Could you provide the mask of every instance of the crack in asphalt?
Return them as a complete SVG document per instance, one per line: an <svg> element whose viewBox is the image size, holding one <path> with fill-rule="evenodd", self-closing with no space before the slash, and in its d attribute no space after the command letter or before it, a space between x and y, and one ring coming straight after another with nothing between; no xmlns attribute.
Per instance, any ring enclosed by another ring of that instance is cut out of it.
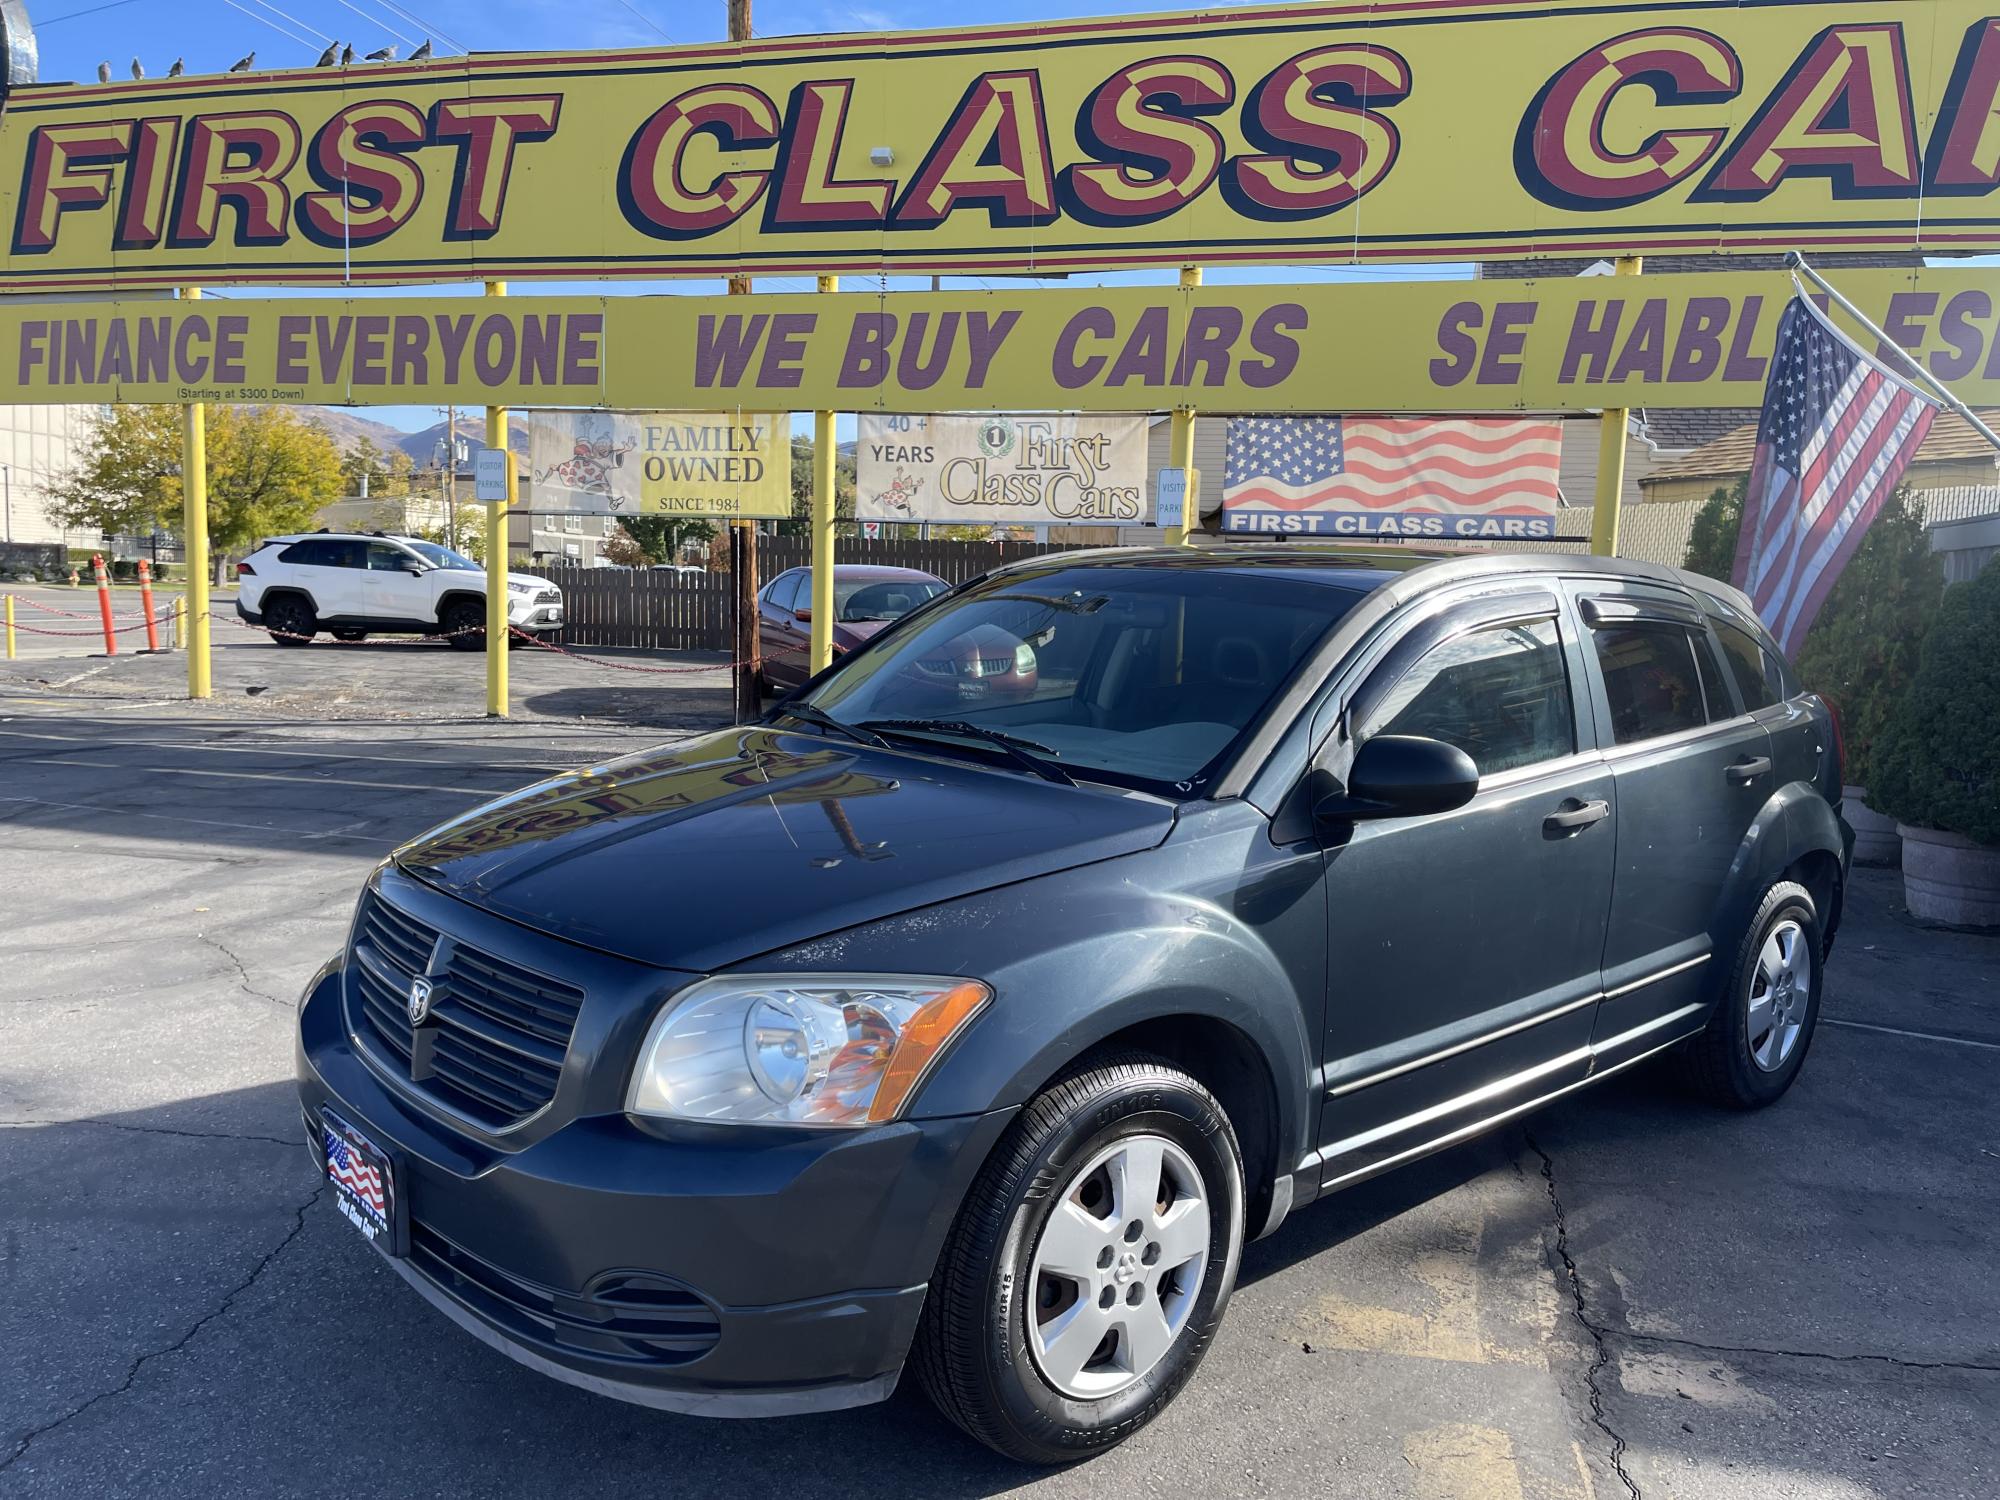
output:
<svg viewBox="0 0 2000 1500"><path fill-rule="evenodd" d="M229 947L207 933L195 933L196 939L224 955L235 968L239 976L239 987L247 994L285 1010L294 1009L290 1004L252 985L247 968L239 956Z"/></svg>
<svg viewBox="0 0 2000 1500"><path fill-rule="evenodd" d="M218 1131L194 1131L165 1127L140 1125L99 1119L74 1119L0 1120L0 1128L31 1128L49 1126L90 1126L120 1131L196 1139L234 1140L270 1143L292 1148L300 1144L298 1140L261 1134Z"/></svg>
<svg viewBox="0 0 2000 1500"><path fill-rule="evenodd" d="M1605 1328L1608 1335L1633 1342L1659 1344L1719 1355L1743 1355L1849 1363L1881 1363L1898 1369L1958 1371L2000 1374L2000 1364L1971 1361L1919 1361L1886 1354L1839 1352L1708 1343L1686 1338L1643 1333L1623 1328Z"/></svg>
<svg viewBox="0 0 2000 1500"><path fill-rule="evenodd" d="M216 1306L193 1323L179 1338L165 1347L143 1353L134 1360L118 1385L93 1395L65 1413L23 1435L10 1455L0 1462L0 1472L4 1472L26 1455L37 1440L69 1423L99 1403L130 1390L142 1369L152 1361L183 1350L203 1328L229 1311L239 1297L246 1293L303 1231L309 1210L320 1200L328 1184L323 1181L307 1199L293 1210L294 1223L284 1236Z"/></svg>
<svg viewBox="0 0 2000 1500"><path fill-rule="evenodd" d="M1596 1323L1590 1316L1579 1269L1569 1249L1565 1209L1557 1188L1553 1160L1525 1128L1522 1135L1528 1148L1540 1159L1541 1169L1553 1215L1555 1246L1569 1283L1574 1317L1591 1338L1595 1354L1585 1376L1592 1421L1610 1441L1609 1463L1633 1500L1642 1500L1641 1488L1623 1464L1628 1443L1609 1423L1598 1377L1611 1358L1608 1339L1614 1331Z"/></svg>

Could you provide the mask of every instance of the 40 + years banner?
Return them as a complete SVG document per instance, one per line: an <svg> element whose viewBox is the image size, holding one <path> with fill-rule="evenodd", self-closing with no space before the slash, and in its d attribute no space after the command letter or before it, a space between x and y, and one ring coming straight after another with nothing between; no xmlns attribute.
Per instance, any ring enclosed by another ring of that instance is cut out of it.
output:
<svg viewBox="0 0 2000 1500"><path fill-rule="evenodd" d="M1142 415L1100 416L1080 412L1010 415L861 415L857 449L857 518L864 521L927 521L964 524L1137 524L1147 520L1147 418Z"/></svg>
<svg viewBox="0 0 2000 1500"><path fill-rule="evenodd" d="M981 272L1171 264L1351 262L1790 247L1962 250L2000 247L2000 19L1993 0L1825 0L1761 5L1583 0L1342 0L1338 3L568 54L491 54L413 63L9 89L0 118L0 291L94 291L201 284L314 284L900 270Z"/></svg>

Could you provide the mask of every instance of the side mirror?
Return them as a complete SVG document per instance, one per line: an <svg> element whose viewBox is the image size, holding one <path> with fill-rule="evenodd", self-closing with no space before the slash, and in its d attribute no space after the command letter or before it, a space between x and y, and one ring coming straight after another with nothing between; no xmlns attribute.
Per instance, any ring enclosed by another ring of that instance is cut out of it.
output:
<svg viewBox="0 0 2000 1500"><path fill-rule="evenodd" d="M1434 814L1464 806L1477 793L1479 776L1475 763L1462 749L1429 737L1384 735L1365 741L1353 759L1346 790L1323 798L1314 808L1316 819L1332 821Z"/></svg>
<svg viewBox="0 0 2000 1500"><path fill-rule="evenodd" d="M798 608L793 611L794 618L802 622L809 622L812 618L812 611L811 606Z"/></svg>
<svg viewBox="0 0 2000 1500"><path fill-rule="evenodd" d="M427 570L425 566L421 564L407 564L405 570L410 576L417 577L421 577Z"/></svg>

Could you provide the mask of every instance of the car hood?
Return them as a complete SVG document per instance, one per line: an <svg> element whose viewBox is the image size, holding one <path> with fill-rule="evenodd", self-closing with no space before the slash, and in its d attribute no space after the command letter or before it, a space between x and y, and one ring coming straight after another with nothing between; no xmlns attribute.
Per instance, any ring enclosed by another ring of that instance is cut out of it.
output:
<svg viewBox="0 0 2000 1500"><path fill-rule="evenodd" d="M703 973L872 920L1157 845L1171 828L1175 808L1162 800L1095 787L1068 788L1018 774L862 746L817 735L753 727L723 731L531 786L443 825L395 852L398 867L428 884L531 927L633 960Z"/></svg>
<svg viewBox="0 0 2000 1500"><path fill-rule="evenodd" d="M542 576L510 571L507 576L510 586L521 585L539 589L557 588L553 581Z"/></svg>
<svg viewBox="0 0 2000 1500"><path fill-rule="evenodd" d="M870 639L894 622L887 620L867 620L863 621L841 621L836 623L833 631L834 637L857 645Z"/></svg>

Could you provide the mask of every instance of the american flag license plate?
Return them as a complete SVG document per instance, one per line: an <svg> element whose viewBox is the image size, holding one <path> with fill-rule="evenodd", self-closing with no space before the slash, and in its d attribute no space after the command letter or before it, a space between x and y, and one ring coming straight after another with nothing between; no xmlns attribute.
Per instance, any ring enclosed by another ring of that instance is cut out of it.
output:
<svg viewBox="0 0 2000 1500"><path fill-rule="evenodd" d="M394 1252L392 1228L395 1200L393 1173L388 1157L332 1111L321 1110L321 1119L324 1165L340 1211L370 1241L386 1251Z"/></svg>

